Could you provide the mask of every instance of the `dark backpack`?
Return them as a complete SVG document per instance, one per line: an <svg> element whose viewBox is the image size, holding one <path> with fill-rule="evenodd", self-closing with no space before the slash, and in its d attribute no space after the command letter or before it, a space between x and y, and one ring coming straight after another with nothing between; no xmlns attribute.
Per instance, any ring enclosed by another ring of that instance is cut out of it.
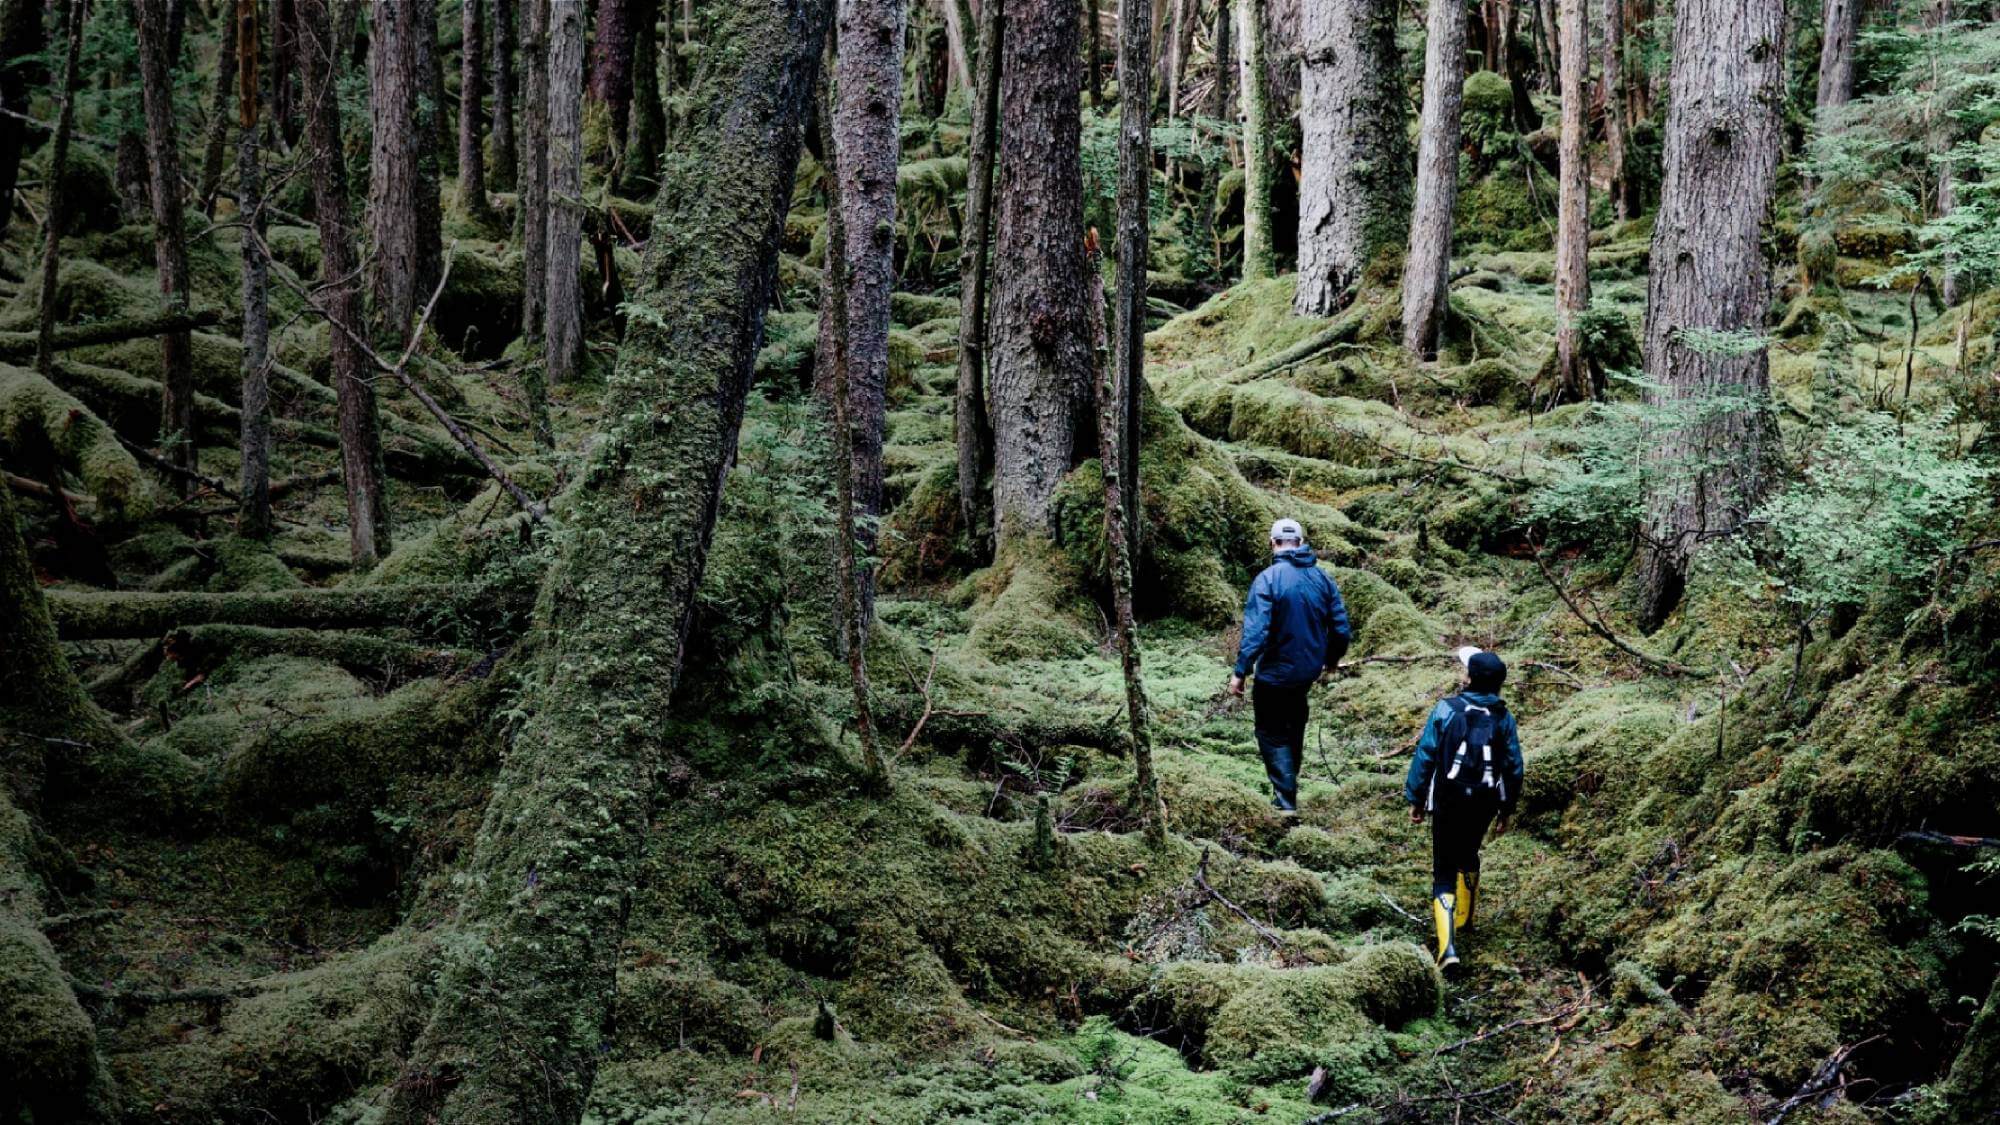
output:
<svg viewBox="0 0 2000 1125"><path fill-rule="evenodd" d="M1504 704L1496 700L1490 707L1475 703L1461 694L1445 701L1451 712L1443 728L1432 779L1431 806L1483 803L1504 804L1507 797L1503 747L1496 749L1501 723L1507 712Z"/></svg>

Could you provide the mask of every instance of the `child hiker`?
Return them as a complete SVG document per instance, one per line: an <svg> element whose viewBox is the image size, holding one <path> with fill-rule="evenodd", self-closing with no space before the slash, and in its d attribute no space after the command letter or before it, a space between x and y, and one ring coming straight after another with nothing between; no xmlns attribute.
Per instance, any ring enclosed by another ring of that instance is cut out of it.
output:
<svg viewBox="0 0 2000 1125"><path fill-rule="evenodd" d="M1437 940L1436 956L1441 969L1457 967L1456 933L1471 922L1479 886L1480 847L1489 825L1496 839L1505 833L1519 798L1524 772L1515 719L1497 695L1507 673L1503 660L1492 652L1466 646L1456 652L1467 674L1467 690L1438 702L1427 720L1406 777L1405 795L1413 825L1431 817L1433 849L1431 897Z"/></svg>

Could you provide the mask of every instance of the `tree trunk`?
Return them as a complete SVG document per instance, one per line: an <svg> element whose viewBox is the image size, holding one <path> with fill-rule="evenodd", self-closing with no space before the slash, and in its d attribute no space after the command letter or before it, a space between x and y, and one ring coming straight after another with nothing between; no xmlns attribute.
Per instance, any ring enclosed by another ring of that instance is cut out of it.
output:
<svg viewBox="0 0 2000 1125"><path fill-rule="evenodd" d="M388 1123L576 1122L583 1112L610 1022L624 917L643 853L658 775L674 749L659 718L668 714L725 477L733 456L765 309L774 294L781 233L827 18L824 0L714 5L706 45L715 61L683 145L679 173L661 186L639 299L654 315L633 319L606 396L601 457L575 490L562 555L546 580L537 627L549 649L529 690L530 715L504 760L474 849L459 938L450 943L429 1023L412 1049L408 1072L389 1093ZM672 425L659 424L660 404L674 404Z"/></svg>
<svg viewBox="0 0 2000 1125"><path fill-rule="evenodd" d="M460 104L458 127L458 205L465 214L481 221L491 220L492 212L486 193L482 135L485 129L483 106L485 66L483 0L464 0L462 8L461 82L459 94Z"/></svg>
<svg viewBox="0 0 2000 1125"><path fill-rule="evenodd" d="M1425 71L1414 201L1402 293L1403 342L1406 349L1421 361L1435 358L1441 329L1448 307L1449 264L1452 241L1462 120L1466 26L1461 0L1431 0L1427 22Z"/></svg>
<svg viewBox="0 0 2000 1125"><path fill-rule="evenodd" d="M1574 402L1597 398L1598 387L1583 347L1580 318L1589 306L1588 247L1589 167L1586 136L1588 51L1587 0L1560 0L1559 27L1559 53L1562 126L1559 149L1559 189L1555 287L1557 332L1556 379L1560 394Z"/></svg>
<svg viewBox="0 0 2000 1125"><path fill-rule="evenodd" d="M121 221L127 226L147 221L151 213L150 164L145 139L135 132L127 131L120 134L115 155L116 164L115 173L119 193Z"/></svg>
<svg viewBox="0 0 2000 1125"><path fill-rule="evenodd" d="M1635 183L1627 167L1629 97L1626 91L1627 80L1624 35L1623 0L1603 0L1603 39L1602 62L1604 90L1604 117L1607 168L1615 217L1622 222L1636 218L1640 209Z"/></svg>
<svg viewBox="0 0 2000 1125"><path fill-rule="evenodd" d="M514 65L515 31L518 0L491 0L493 6L491 76L493 98L492 121L492 160L490 182L493 189L503 191L515 188L519 161L514 117L516 81Z"/></svg>
<svg viewBox="0 0 2000 1125"><path fill-rule="evenodd" d="M971 93L975 88L976 59L972 39L977 23L969 0L940 0L947 27L952 74L959 87Z"/></svg>
<svg viewBox="0 0 2000 1125"><path fill-rule="evenodd" d="M1107 512L1113 505L1114 491L1123 510L1107 517L1107 529L1120 529L1117 560L1127 563L1124 585L1125 609L1129 616L1130 583L1129 560L1138 554L1138 509L1139 397L1143 389L1150 230L1150 195L1153 175L1150 72L1145 54L1152 31L1147 0L1121 0L1119 60L1120 120L1116 246L1115 367L1106 393L1099 372L1093 369L1092 386L1102 415L1107 393L1113 415L1099 418L1100 456L1107 482ZM1136 687L1137 648L1127 653L1128 688ZM1090 307L1101 319L1102 297L1095 285ZM1135 739L1143 730L1143 707L1134 713ZM1186 0L1178 0L1174 9L1178 24ZM1146 761L1141 773L1150 778L1150 760ZM1098 281L1102 274L1093 268L1089 276Z"/></svg>
<svg viewBox="0 0 2000 1125"><path fill-rule="evenodd" d="M410 2L377 6L369 61L369 102L373 126L367 215L374 256L369 259L368 280L375 335L384 343L400 347L418 309L436 283L438 264L423 244L421 159L428 137L422 121L420 103L424 67L417 9L428 0Z"/></svg>
<svg viewBox="0 0 2000 1125"><path fill-rule="evenodd" d="M627 194L643 194L656 186L660 172L660 161L666 146L666 128L660 80L661 44L658 29L660 0L634 0L635 50L633 81L633 107L624 163L623 182Z"/></svg>
<svg viewBox="0 0 2000 1125"><path fill-rule="evenodd" d="M1086 62L1090 107L1093 112L1100 109L1103 97L1101 67L1101 0L1083 0L1083 22L1086 39Z"/></svg>
<svg viewBox="0 0 2000 1125"><path fill-rule="evenodd" d="M430 223L433 230L441 230L440 167L448 162L455 165L456 154L450 119L446 108L443 63L444 53L440 44L438 10L439 0L409 0L416 16L414 44L421 81L418 107L420 132L425 141L420 146L419 162L420 180L429 193L420 197L420 204L427 199L427 211L420 212L420 223ZM441 235L433 238L437 246L437 271L442 269ZM434 270L430 284L435 285L438 274Z"/></svg>
<svg viewBox="0 0 2000 1125"><path fill-rule="evenodd" d="M45 40L43 21L44 4L37 0L5 0L5 11L0 13L0 111L0 152L0 235L10 226L20 165L29 134L29 122L14 114L26 115L30 108L29 100L34 64L31 58L42 50Z"/></svg>
<svg viewBox="0 0 2000 1125"><path fill-rule="evenodd" d="M947 31L942 21L929 6L921 6L912 44L916 58L914 99L918 116L934 120L943 115L950 84L950 46Z"/></svg>
<svg viewBox="0 0 2000 1125"><path fill-rule="evenodd" d="M321 303L337 324L329 324L332 381L336 392L342 475L349 523L350 554L357 567L365 569L390 550L391 540L383 457L372 372L351 332L363 331L360 291L354 276L357 264L339 116L336 67L338 57L328 0L297 0L296 13L303 73L305 130L312 156L312 187L321 247Z"/></svg>
<svg viewBox="0 0 2000 1125"><path fill-rule="evenodd" d="M1659 387L1647 395L1658 407L1698 410L1702 416L1674 427L1656 446L1643 523L1640 569L1640 622L1648 631L1660 625L1680 601L1690 555L1704 538L1733 530L1764 490L1768 440L1768 354L1761 341L1746 348L1714 334L1762 334L1771 296L1761 237L1769 212L1781 142L1783 0L1679 0L1675 14L1662 195L1653 235L1644 352L1647 375ZM1702 408L1718 394L1750 400L1737 409Z"/></svg>
<svg viewBox="0 0 2000 1125"><path fill-rule="evenodd" d="M205 214L212 217L217 192L220 187L229 131L229 107L231 91L237 80L237 65L239 29L232 12L224 17L215 91L213 96L201 175L197 193L197 203Z"/></svg>
<svg viewBox="0 0 2000 1125"><path fill-rule="evenodd" d="M1247 282L1275 277L1276 265L1271 239L1271 130L1264 25L1266 0L1229 0L1234 3L1238 22L1236 36L1241 62L1240 86L1244 172L1244 214L1242 226L1243 251L1242 278Z"/></svg>
<svg viewBox="0 0 2000 1125"><path fill-rule="evenodd" d="M999 544L1050 534L1050 502L1059 482L1094 446L1091 338L1088 320L1081 174L1077 18L1069 0L1015 0L1010 7L1001 70L998 215L995 242L996 285L992 312L990 410L995 426L995 517Z"/></svg>
<svg viewBox="0 0 2000 1125"><path fill-rule="evenodd" d="M968 174L966 215L960 260L963 264L955 420L955 434L961 526L974 541L983 541L991 525L992 426L986 404L988 265L995 157L998 145L1000 69L1005 33L1004 0L982 0L978 49L979 63Z"/></svg>
<svg viewBox="0 0 2000 1125"><path fill-rule="evenodd" d="M1959 1051L1938 1090L1947 1114L1938 1120L1957 1125L1991 1120L2000 1114L2000 975L1996 975L1983 1004L1971 1024Z"/></svg>
<svg viewBox="0 0 2000 1125"><path fill-rule="evenodd" d="M304 73L298 51L298 19L295 0L276 0L271 9L271 65L270 69L272 118L287 148L297 146L303 135L294 86L295 76Z"/></svg>
<svg viewBox="0 0 2000 1125"><path fill-rule="evenodd" d="M189 281L181 189L181 164L173 113L165 0L138 0L134 8L147 130L156 266L163 303L172 311L186 311L189 301ZM161 336L163 357L161 432L162 451L171 463L192 471L197 461L194 433L194 383L190 334L177 330ZM176 476L183 495L192 490L190 477Z"/></svg>
<svg viewBox="0 0 2000 1125"><path fill-rule="evenodd" d="M551 383L566 384L577 378L584 356L580 259L584 211L582 197L583 136L584 31L582 4L557 2L551 5L548 58L547 219L545 345L547 377Z"/></svg>
<svg viewBox="0 0 2000 1125"><path fill-rule="evenodd" d="M525 0L527 16L523 46L523 95L524 123L519 186L523 236L523 333L531 342L544 340L548 280L549 100L548 62L551 0Z"/></svg>
<svg viewBox="0 0 2000 1125"><path fill-rule="evenodd" d="M35 370L46 378L50 375L54 360L55 318L48 312L54 308L58 286L61 240L66 221L64 192L55 189L65 178L75 116L75 103L81 47L87 10L82 4L66 7L66 49L61 91L62 99L46 179L50 185L45 226L39 309L44 310L38 325Z"/></svg>
<svg viewBox="0 0 2000 1125"><path fill-rule="evenodd" d="M243 278L242 283L243 316L241 382L240 473L238 534L253 539L269 538L272 530L270 459L268 263L261 238L264 227L262 180L258 136L260 102L258 58L258 0L236 0L233 22L240 47L238 72L240 133L238 147L239 208L254 235L242 237Z"/></svg>
<svg viewBox="0 0 2000 1125"><path fill-rule="evenodd" d="M1232 118L1231 107L1235 104L1234 85L1235 66L1232 55L1232 33L1235 21L1232 0L1217 0L1213 28L1213 50L1214 80L1212 85L1209 115L1217 121L1228 121Z"/></svg>
<svg viewBox="0 0 2000 1125"><path fill-rule="evenodd" d="M1855 50L1864 0L1824 0L1821 48L1819 63L1816 106L1820 113L1845 104L1853 98L1855 79Z"/></svg>
<svg viewBox="0 0 2000 1125"><path fill-rule="evenodd" d="M1303 145L1298 283L1294 309L1301 316L1328 316L1349 302L1365 268L1383 251L1405 245L1410 205L1407 143L1395 30L1398 9L1394 0L1307 0L1304 6L1301 118Z"/></svg>
<svg viewBox="0 0 2000 1125"><path fill-rule="evenodd" d="M622 169L623 152L634 92L635 24L639 0L597 0L595 30L591 45L588 94L607 111L614 167Z"/></svg>

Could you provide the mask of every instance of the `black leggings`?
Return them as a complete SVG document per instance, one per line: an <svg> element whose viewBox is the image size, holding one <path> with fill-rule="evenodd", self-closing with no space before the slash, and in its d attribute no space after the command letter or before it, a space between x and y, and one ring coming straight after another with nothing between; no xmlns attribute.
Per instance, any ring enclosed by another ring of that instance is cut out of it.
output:
<svg viewBox="0 0 2000 1125"><path fill-rule="evenodd" d="M1480 868L1480 849L1485 834L1497 812L1497 803L1492 801L1440 804L1431 814L1433 846L1433 896L1455 892L1457 873L1462 872L1477 873Z"/></svg>

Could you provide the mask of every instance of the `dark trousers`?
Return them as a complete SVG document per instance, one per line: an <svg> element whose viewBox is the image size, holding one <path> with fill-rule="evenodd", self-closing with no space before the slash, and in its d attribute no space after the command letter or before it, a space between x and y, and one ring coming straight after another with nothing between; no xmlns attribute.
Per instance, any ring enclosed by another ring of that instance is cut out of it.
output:
<svg viewBox="0 0 2000 1125"><path fill-rule="evenodd" d="M1433 841L1433 896L1455 892L1457 873L1464 872L1476 874L1480 868L1480 849L1486 831L1497 813L1497 800L1441 803L1432 811L1430 819Z"/></svg>
<svg viewBox="0 0 2000 1125"><path fill-rule="evenodd" d="M1297 779L1308 715L1308 693L1311 683L1292 686L1276 686L1258 683L1253 686L1252 697L1256 738L1274 793L1273 805L1282 810L1295 810L1297 798Z"/></svg>

